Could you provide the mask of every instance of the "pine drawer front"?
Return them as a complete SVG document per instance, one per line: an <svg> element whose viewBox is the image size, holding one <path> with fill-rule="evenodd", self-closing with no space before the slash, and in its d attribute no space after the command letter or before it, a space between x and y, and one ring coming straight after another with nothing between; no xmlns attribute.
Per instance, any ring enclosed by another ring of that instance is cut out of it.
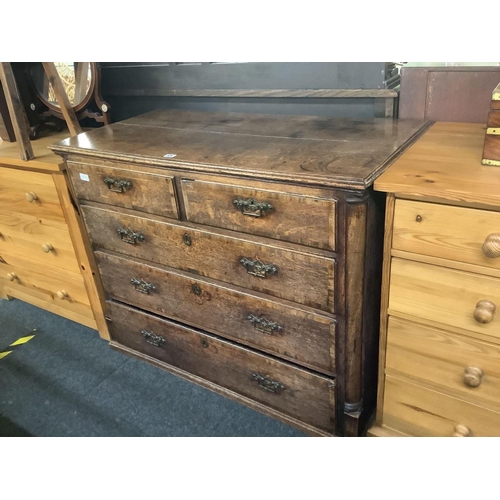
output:
<svg viewBox="0 0 500 500"><path fill-rule="evenodd" d="M500 410L500 346L479 341L463 336L450 333L442 330L392 317L389 321L386 358L386 373L402 374L422 382L435 389L479 405L484 405L498 411Z"/></svg>
<svg viewBox="0 0 500 500"><path fill-rule="evenodd" d="M496 309L500 302L500 279L397 258L393 258L391 266L391 282L389 300L389 314L410 316L457 329L461 332L465 330L481 336L490 336L496 340L500 339L500 314Z"/></svg>
<svg viewBox="0 0 500 500"><path fill-rule="evenodd" d="M412 436L425 437L437 436L442 437L452 436L459 437L477 436L482 437L500 436L500 413L470 403L387 374L386 379L384 402L384 426Z"/></svg>
<svg viewBox="0 0 500 500"><path fill-rule="evenodd" d="M68 169L74 189L78 198L141 211L166 217L178 219L179 215L172 176L128 170L106 166L87 165L83 163L67 162Z"/></svg>
<svg viewBox="0 0 500 500"><path fill-rule="evenodd" d="M485 267L500 270L500 212L405 200L399 199L396 203L394 219L393 248L397 250L401 250Z"/></svg>
<svg viewBox="0 0 500 500"><path fill-rule="evenodd" d="M58 224L56 223L65 225L66 223L57 191L51 175L40 173L20 170L12 168L0 168L0 213L8 215L13 215L23 217L29 220L41 220L45 223Z"/></svg>
<svg viewBox="0 0 500 500"><path fill-rule="evenodd" d="M334 312L333 291L334 259L303 252L281 248L270 244L261 244L200 229L196 229L157 219L134 216L96 207L81 206L94 248L105 249L197 274L302 304L329 312Z"/></svg>
<svg viewBox="0 0 500 500"><path fill-rule="evenodd" d="M131 349L242 395L310 425L328 432L334 433L334 385L333 380L296 367L211 336L131 308L113 303L109 303L111 336L114 341Z"/></svg>
<svg viewBox="0 0 500 500"><path fill-rule="evenodd" d="M291 242L328 250L335 250L336 218L336 200L303 194L295 194L264 189L254 189L242 186L182 178L182 191L188 220L193 222Z"/></svg>
<svg viewBox="0 0 500 500"><path fill-rule="evenodd" d="M334 375L335 345L335 322L333 318L305 311L293 306L258 297L180 272L101 252L95 252L96 257L107 295L112 298L188 324L265 351L288 360L330 375Z"/></svg>
<svg viewBox="0 0 500 500"><path fill-rule="evenodd" d="M47 225L44 221L33 219L27 219L18 215L9 215L0 213L0 256L6 253L20 255L26 260L39 263L43 267L48 266L57 270L64 270L80 276L81 275L68 227L64 225L56 226Z"/></svg>

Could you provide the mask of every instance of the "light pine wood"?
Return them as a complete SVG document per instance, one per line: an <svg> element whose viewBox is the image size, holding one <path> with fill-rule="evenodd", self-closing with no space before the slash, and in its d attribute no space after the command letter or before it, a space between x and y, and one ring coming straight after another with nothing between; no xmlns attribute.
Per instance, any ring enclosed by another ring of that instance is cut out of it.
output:
<svg viewBox="0 0 500 500"><path fill-rule="evenodd" d="M452 436L456 433L463 433L463 427L455 428L462 425L470 430L470 436L485 437L500 435L500 413L470 403L392 375L387 375L384 403L384 425L412 436L439 436L443 437Z"/></svg>
<svg viewBox="0 0 500 500"><path fill-rule="evenodd" d="M409 436L393 429L386 427L380 427L374 424L367 432L367 437L409 437Z"/></svg>

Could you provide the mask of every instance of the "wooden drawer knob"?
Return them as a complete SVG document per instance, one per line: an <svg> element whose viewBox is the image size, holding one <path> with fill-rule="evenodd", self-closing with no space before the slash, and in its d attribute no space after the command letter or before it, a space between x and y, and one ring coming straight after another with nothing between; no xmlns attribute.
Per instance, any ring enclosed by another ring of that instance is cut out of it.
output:
<svg viewBox="0 0 500 500"><path fill-rule="evenodd" d="M7 277L9 280L9 281L13 281L18 279L18 276L14 273L9 273L8 272Z"/></svg>
<svg viewBox="0 0 500 500"><path fill-rule="evenodd" d="M36 193L32 192L27 192L25 195L27 201L31 203L38 199Z"/></svg>
<svg viewBox="0 0 500 500"><path fill-rule="evenodd" d="M476 367L467 367L464 372L464 376L463 380L464 384L468 387L473 388L480 386L483 374L483 372L480 368Z"/></svg>
<svg viewBox="0 0 500 500"><path fill-rule="evenodd" d="M64 300L68 298L69 296L67 292L63 290L61 290L57 292L57 295L59 299Z"/></svg>
<svg viewBox="0 0 500 500"><path fill-rule="evenodd" d="M484 255L489 258L496 258L500 257L500 233L493 233L488 235L485 240L483 244L482 249Z"/></svg>
<svg viewBox="0 0 500 500"><path fill-rule="evenodd" d="M485 324L489 323L492 321L496 308L495 304L491 301L487 300L480 300L476 305L474 312L474 318L478 323Z"/></svg>
<svg viewBox="0 0 500 500"><path fill-rule="evenodd" d="M42 248L43 252L48 253L54 250L54 248L52 244L48 243L44 243L43 245L42 243Z"/></svg>
<svg viewBox="0 0 500 500"><path fill-rule="evenodd" d="M453 437L466 437L470 436L471 433L469 428L464 425L460 424L456 425L458 426L455 426Z"/></svg>

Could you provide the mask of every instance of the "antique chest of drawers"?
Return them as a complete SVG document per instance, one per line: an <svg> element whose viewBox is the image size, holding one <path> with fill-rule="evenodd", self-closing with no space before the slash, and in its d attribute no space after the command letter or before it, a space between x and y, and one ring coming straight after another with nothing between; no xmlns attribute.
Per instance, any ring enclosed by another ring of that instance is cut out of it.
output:
<svg viewBox="0 0 500 500"><path fill-rule="evenodd" d="M64 157L95 255L106 294L111 346L248 405L314 435L358 435L364 432L375 409L379 298L383 220L383 205L374 193L371 184L387 165L425 129L423 121L399 123L384 119L362 120L170 111L156 111L57 143L51 148Z"/></svg>
<svg viewBox="0 0 500 500"><path fill-rule="evenodd" d="M381 318L379 395L376 426L369 431L369 435L450 436L500 436L500 328L497 308L500 304L500 170L480 164L485 126L477 124L436 123L376 181L375 187L388 193Z"/></svg>

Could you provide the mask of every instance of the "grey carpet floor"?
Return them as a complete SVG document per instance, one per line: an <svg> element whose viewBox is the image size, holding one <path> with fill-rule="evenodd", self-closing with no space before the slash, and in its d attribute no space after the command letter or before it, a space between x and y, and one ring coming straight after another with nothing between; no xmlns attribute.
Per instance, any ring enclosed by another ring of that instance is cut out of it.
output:
<svg viewBox="0 0 500 500"><path fill-rule="evenodd" d="M101 340L96 331L17 300L8 301L0 300L0 353L13 349L12 353L0 360L0 436L7 436L227 436L298 437L304 434L285 424L150 365L112 350L106 341ZM31 335L34 328L35 337L25 344L9 348L10 344L25 336Z"/></svg>

